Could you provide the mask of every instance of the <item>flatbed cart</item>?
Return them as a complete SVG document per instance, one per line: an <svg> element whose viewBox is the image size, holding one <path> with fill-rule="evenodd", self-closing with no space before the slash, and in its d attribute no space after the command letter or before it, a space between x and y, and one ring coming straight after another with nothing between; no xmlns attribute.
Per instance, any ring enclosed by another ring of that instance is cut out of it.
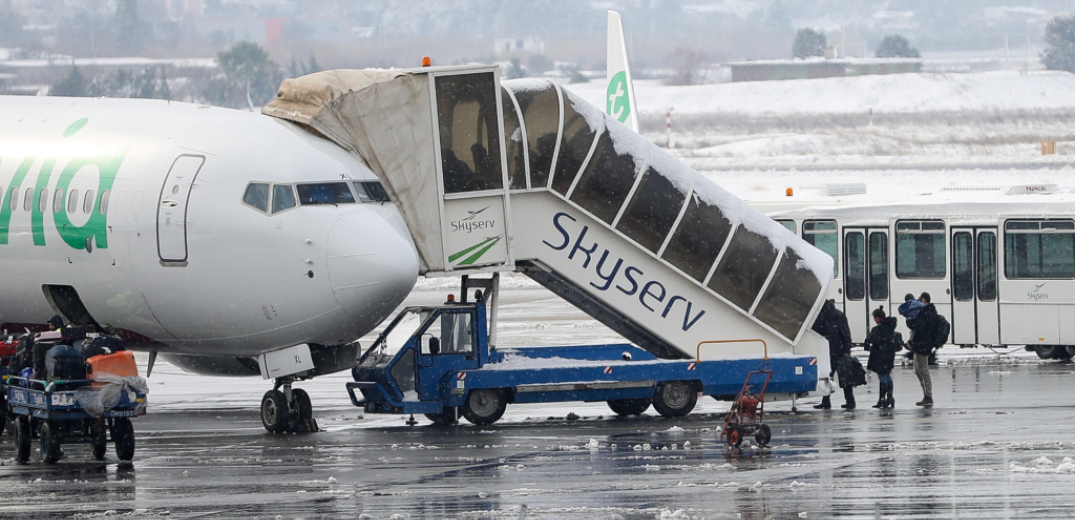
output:
<svg viewBox="0 0 1075 520"><path fill-rule="evenodd" d="M103 460L110 440L114 442L117 456L122 461L132 461L135 449L135 437L131 418L145 414L147 403L145 392L124 385L114 406L104 411L101 417L94 417L77 401L79 392L101 385L99 381L79 380L40 381L12 375L8 377L6 388L8 411L13 420L17 462L24 463L29 460L33 436L39 439L43 462L47 464L55 463L61 457L61 443L88 443L92 445L92 454L96 460Z"/></svg>
<svg viewBox="0 0 1075 520"><path fill-rule="evenodd" d="M12 336L0 338L0 434L4 433L7 422L7 395L5 386L10 370L9 366L16 350L17 342Z"/></svg>
<svg viewBox="0 0 1075 520"><path fill-rule="evenodd" d="M758 370L749 372L745 380L742 388L732 405L725 422L721 435L732 447L739 447L744 437L753 435L759 447L765 447L771 441L771 428L764 423L764 413L765 393L774 373L765 363ZM757 380L764 375L764 380L761 384L761 391L756 395L751 393L752 379Z"/></svg>

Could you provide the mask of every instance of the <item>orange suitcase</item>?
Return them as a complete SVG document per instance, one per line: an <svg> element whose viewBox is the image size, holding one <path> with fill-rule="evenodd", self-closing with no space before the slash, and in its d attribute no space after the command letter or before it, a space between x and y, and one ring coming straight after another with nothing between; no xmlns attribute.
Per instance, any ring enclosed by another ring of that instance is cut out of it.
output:
<svg viewBox="0 0 1075 520"><path fill-rule="evenodd" d="M106 373L121 377L138 376L138 370L132 351L120 351L111 354L94 356L87 360L88 369L87 374L88 379L96 380L100 374Z"/></svg>

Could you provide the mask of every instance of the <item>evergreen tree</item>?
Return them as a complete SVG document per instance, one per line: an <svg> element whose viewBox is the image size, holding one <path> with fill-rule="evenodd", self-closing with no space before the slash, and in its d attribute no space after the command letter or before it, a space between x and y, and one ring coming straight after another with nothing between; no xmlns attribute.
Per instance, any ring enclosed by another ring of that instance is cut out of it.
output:
<svg viewBox="0 0 1075 520"><path fill-rule="evenodd" d="M281 79L281 74L277 65L269 59L268 54L257 44L250 42L238 42L227 49L218 53L216 60L220 69L224 76L224 91L208 97L227 106L238 108L245 107L252 109L265 104L275 96Z"/></svg>
<svg viewBox="0 0 1075 520"><path fill-rule="evenodd" d="M172 94L167 79L165 67L161 67L160 72L160 80L154 97L158 99L165 99L167 100L172 98Z"/></svg>
<svg viewBox="0 0 1075 520"><path fill-rule="evenodd" d="M117 32L115 38L117 48L116 52L121 55L134 56L139 54L142 49L143 37L143 28L138 15L138 0L120 0L116 7L114 26Z"/></svg>
<svg viewBox="0 0 1075 520"><path fill-rule="evenodd" d="M911 47L909 41L903 35L886 35L880 43L874 55L879 58L890 58L894 57L911 58L919 58L921 53L915 48Z"/></svg>
<svg viewBox="0 0 1075 520"><path fill-rule="evenodd" d="M1045 38L1046 48L1041 55L1042 62L1047 69L1075 72L1075 15L1054 17L1047 24L1045 30Z"/></svg>
<svg viewBox="0 0 1075 520"><path fill-rule="evenodd" d="M87 91L87 85L80 69L73 65L68 75L63 79L52 85L49 91L49 95L56 96L85 96Z"/></svg>
<svg viewBox="0 0 1075 520"><path fill-rule="evenodd" d="M809 28L804 28L797 32L793 46L793 56L796 58L803 58L817 56L824 56L825 48L827 44L826 37L821 33Z"/></svg>

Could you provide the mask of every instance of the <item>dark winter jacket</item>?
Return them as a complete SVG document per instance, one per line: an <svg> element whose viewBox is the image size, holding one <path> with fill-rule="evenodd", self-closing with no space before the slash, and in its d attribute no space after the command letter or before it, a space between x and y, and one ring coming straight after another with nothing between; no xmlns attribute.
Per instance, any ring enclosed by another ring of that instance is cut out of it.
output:
<svg viewBox="0 0 1075 520"><path fill-rule="evenodd" d="M887 317L870 331L865 341L865 347L870 353L867 365L867 369L881 375L890 373L894 365L895 354L902 349L903 340L901 334L895 331L898 320L894 317Z"/></svg>
<svg viewBox="0 0 1075 520"><path fill-rule="evenodd" d="M923 308L919 313L915 321L913 333L909 341L909 349L918 354L929 354L933 349L931 342L935 335L935 331L939 322L939 317L934 305L930 303Z"/></svg>
<svg viewBox="0 0 1075 520"><path fill-rule="evenodd" d="M823 307L812 327L813 330L828 340L831 367L835 368L837 364L846 354L851 354L852 342L847 319L844 313L835 308L834 302L830 299Z"/></svg>

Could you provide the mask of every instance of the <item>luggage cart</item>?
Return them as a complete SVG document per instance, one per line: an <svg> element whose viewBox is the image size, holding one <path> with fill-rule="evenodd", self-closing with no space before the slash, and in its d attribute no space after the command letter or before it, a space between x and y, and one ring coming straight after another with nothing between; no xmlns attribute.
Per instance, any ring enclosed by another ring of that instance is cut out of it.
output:
<svg viewBox="0 0 1075 520"><path fill-rule="evenodd" d="M752 434L759 447L765 447L771 441L771 428L764 423L764 399L766 390L773 373L765 364L757 370L748 373L741 390L732 405L721 433L722 440L726 438L729 445L736 447L740 446L744 437ZM761 389L757 396L751 393L752 380L762 380Z"/></svg>
<svg viewBox="0 0 1075 520"><path fill-rule="evenodd" d="M79 390L103 383L87 380L41 381L9 374L6 387L8 413L13 421L17 463L26 463L29 459L33 437L38 437L43 461L47 464L55 463L61 456L61 443L88 443L92 445L92 454L96 460L103 460L110 440L114 442L117 456L122 461L132 461L135 448L134 429L130 418L146 414L146 393L127 386L123 386L115 406L104 412L102 417L94 417L79 404L76 396Z"/></svg>

